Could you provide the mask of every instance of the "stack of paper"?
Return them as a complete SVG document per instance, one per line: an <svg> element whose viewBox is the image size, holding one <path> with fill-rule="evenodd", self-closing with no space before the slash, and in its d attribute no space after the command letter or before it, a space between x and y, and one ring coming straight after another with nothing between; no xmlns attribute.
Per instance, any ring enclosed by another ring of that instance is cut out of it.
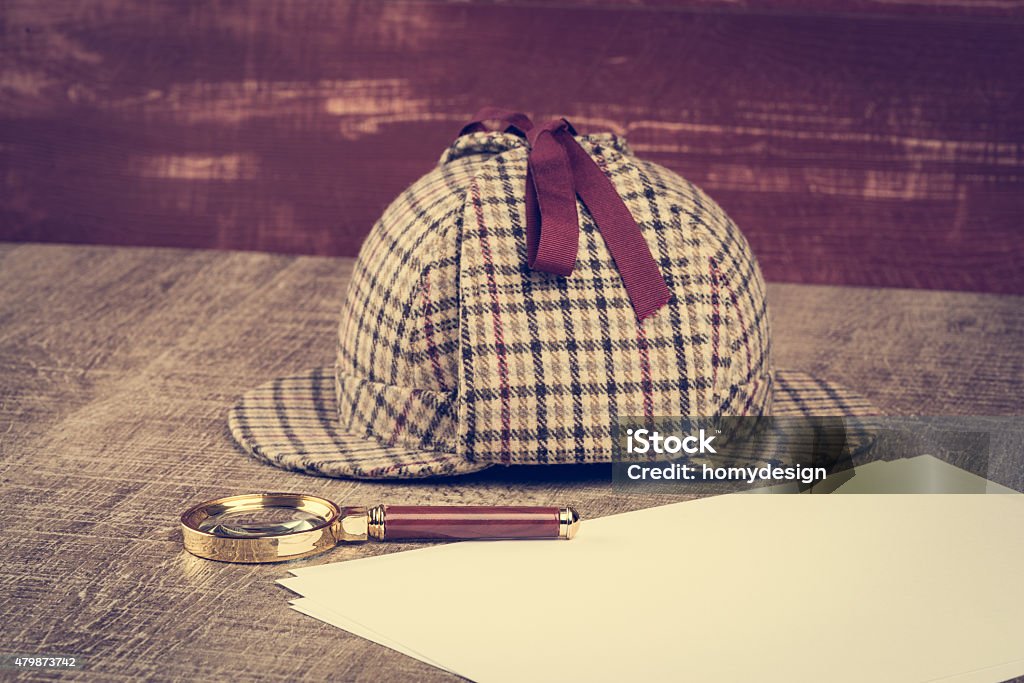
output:
<svg viewBox="0 0 1024 683"><path fill-rule="evenodd" d="M573 541L466 542L296 570L280 583L304 597L292 603L299 611L436 666L477 681L570 680L788 680L1001 681L1024 673L1024 498L1010 495L813 495L769 496L725 495L586 521Z"/></svg>

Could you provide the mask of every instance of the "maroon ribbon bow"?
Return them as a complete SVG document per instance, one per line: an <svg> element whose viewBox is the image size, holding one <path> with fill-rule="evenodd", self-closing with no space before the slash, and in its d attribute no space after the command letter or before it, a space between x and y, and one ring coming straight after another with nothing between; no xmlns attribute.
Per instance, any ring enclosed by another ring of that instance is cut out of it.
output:
<svg viewBox="0 0 1024 683"><path fill-rule="evenodd" d="M577 258L580 228L576 200L577 196L592 216L616 265L638 319L642 321L667 303L671 294L638 225L607 175L574 138L575 130L566 119L556 119L536 127L523 114L486 107L463 129L463 133L486 129L484 121L495 120L506 124L505 130L525 133L530 144L526 189L526 229L528 264L531 269L566 277L573 272Z"/></svg>

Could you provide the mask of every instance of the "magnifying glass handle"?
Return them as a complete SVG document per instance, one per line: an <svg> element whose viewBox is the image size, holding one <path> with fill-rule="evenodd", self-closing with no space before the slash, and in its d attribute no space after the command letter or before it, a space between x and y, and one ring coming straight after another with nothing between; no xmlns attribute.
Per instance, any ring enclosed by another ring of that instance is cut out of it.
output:
<svg viewBox="0 0 1024 683"><path fill-rule="evenodd" d="M489 506L407 506L379 505L367 511L369 536L384 541L447 540L553 539L557 538L570 539L574 536L580 523L579 515L572 507Z"/></svg>

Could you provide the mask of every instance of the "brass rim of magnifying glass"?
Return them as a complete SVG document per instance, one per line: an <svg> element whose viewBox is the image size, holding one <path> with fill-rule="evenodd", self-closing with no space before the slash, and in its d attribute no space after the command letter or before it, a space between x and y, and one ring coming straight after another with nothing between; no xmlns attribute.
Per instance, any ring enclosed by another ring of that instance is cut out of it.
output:
<svg viewBox="0 0 1024 683"><path fill-rule="evenodd" d="M278 493L259 493L226 497L198 504L181 515L181 524L185 549L196 556L213 560L237 563L265 563L286 561L314 555L334 547L337 542L335 531L341 512L337 505L325 499L304 494ZM228 512L254 511L271 507L291 508L309 513L321 520L313 529L251 538L232 538L220 536L199 529L200 525L210 517Z"/></svg>

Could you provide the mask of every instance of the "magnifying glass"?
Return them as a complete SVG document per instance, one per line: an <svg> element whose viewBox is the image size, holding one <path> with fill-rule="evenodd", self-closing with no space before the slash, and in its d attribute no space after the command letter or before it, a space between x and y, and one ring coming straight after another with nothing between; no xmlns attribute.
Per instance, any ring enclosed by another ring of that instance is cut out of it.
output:
<svg viewBox="0 0 1024 683"><path fill-rule="evenodd" d="M341 543L365 542L370 538L381 541L428 541L574 538L580 524L579 514L571 507L518 506L407 506L341 507L326 499L305 494L285 493L256 493L227 497L201 503L181 514L181 525L185 549L196 556L217 561L241 563L269 563L303 558L326 551Z"/></svg>

